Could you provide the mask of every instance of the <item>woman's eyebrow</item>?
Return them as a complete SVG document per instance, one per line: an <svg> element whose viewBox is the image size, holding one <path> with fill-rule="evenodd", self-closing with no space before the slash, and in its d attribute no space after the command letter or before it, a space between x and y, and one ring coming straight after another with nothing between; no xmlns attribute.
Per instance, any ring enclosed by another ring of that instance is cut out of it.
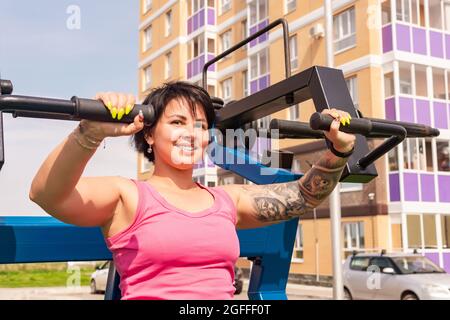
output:
<svg viewBox="0 0 450 320"><path fill-rule="evenodd" d="M187 118L183 115L178 114L174 114L170 116L169 117L169 118L178 117L184 119L182 120L187 120ZM208 122L205 119L196 119L196 121Z"/></svg>

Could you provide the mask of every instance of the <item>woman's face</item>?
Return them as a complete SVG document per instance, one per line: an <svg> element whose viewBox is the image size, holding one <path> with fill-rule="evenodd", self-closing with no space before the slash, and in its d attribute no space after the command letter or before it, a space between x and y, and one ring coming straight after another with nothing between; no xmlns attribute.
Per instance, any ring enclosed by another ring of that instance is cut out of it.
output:
<svg viewBox="0 0 450 320"><path fill-rule="evenodd" d="M209 137L207 120L202 105L196 104L196 116L192 115L189 105L184 99L174 99L169 102L155 127L152 134L147 137L147 141L152 147L155 157L155 162L162 161L178 169L192 169L194 164L198 162L202 159L204 151L208 145Z"/></svg>

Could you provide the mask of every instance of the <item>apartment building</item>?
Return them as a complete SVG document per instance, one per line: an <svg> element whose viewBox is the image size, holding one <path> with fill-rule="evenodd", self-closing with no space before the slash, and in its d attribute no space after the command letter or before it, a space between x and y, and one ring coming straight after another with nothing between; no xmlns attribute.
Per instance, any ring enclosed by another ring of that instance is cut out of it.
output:
<svg viewBox="0 0 450 320"><path fill-rule="evenodd" d="M441 129L441 137L430 139L410 139L375 163L379 177L367 184L341 184L343 257L356 250L365 251L385 249L399 251L418 250L450 272L450 129L450 2L446 0L332 0L334 28L333 38L335 67L342 70L355 106L364 116L427 124ZM165 82L179 79L201 84L203 66L208 60L281 17L288 19L290 31L290 54L292 75L314 65L326 65L324 30L325 24L323 2L308 0L177 0L161 1L141 0L139 85L140 99L144 98L150 89ZM208 68L208 92L228 102L253 94L284 79L284 51L281 28L277 28ZM299 223L292 262L291 273L293 278L326 278L332 274L329 204L326 199L313 213L305 215ZM295 153L292 171L305 173L326 148L323 141L280 140L279 148ZM215 166L206 156L203 162L195 167L194 179L208 186L232 183L250 183L242 178ZM311 100L290 107L258 121L260 126L268 126L271 118L307 121L315 108ZM151 175L152 167L140 154L138 179L146 179ZM272 148L269 140L260 138L253 149L257 153ZM370 140L369 146L374 147L381 144L383 140ZM248 266L249 262L242 259L241 266Z"/></svg>

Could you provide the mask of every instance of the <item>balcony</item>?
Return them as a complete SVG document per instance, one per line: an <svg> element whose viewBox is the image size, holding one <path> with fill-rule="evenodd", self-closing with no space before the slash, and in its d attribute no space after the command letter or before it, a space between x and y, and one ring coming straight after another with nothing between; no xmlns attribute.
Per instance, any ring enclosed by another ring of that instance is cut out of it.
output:
<svg viewBox="0 0 450 320"><path fill-rule="evenodd" d="M188 79L193 77L201 73L204 66L206 62L205 60L207 55L208 61L213 59L214 55L209 53L207 54L202 54L197 57L194 58L188 62L187 67L187 75ZM216 69L214 63L213 65L212 65L208 67L208 71L213 71L213 73Z"/></svg>
<svg viewBox="0 0 450 320"><path fill-rule="evenodd" d="M450 34L440 30L421 27L413 24L401 23L393 23L383 26L382 31L382 35L383 53L387 53L395 50L444 59L450 60ZM393 37L393 31L395 28L397 41L394 48ZM427 41L429 44L430 52L428 52Z"/></svg>
<svg viewBox="0 0 450 320"><path fill-rule="evenodd" d="M192 15L188 18L187 25L188 35L194 32L207 24L208 25L214 26L216 18L215 17L215 9L211 7L206 7L208 8L203 8L198 11Z"/></svg>

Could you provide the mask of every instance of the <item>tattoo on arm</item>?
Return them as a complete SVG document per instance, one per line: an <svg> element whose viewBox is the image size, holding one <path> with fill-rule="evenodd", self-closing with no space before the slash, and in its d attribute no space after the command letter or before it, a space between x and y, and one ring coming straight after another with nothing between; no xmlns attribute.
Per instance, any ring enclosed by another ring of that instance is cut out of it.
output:
<svg viewBox="0 0 450 320"><path fill-rule="evenodd" d="M339 158L335 156L327 150L322 157L313 166L300 180L291 182L265 185L242 185L243 191L247 193L252 200L257 220L268 222L272 221L285 220L304 214L320 204L332 191L338 182L347 161L347 159Z"/></svg>

